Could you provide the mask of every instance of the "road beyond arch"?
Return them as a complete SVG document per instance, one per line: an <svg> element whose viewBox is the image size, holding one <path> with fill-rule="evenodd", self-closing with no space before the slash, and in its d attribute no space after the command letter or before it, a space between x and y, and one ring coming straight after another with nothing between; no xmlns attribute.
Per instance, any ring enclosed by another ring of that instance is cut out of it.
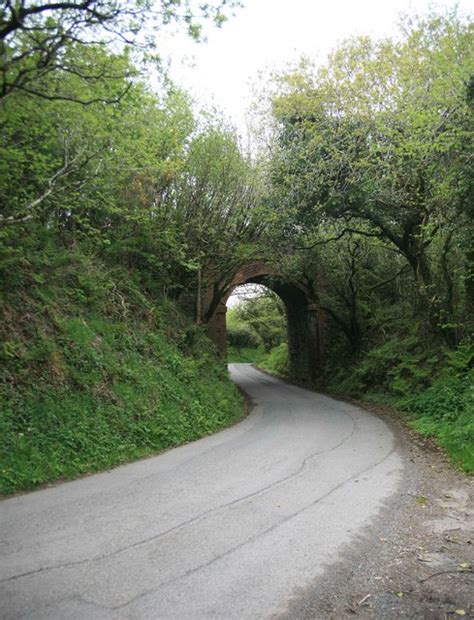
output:
<svg viewBox="0 0 474 620"><path fill-rule="evenodd" d="M2 555L0 570L0 595L3 618L104 620L143 619L194 620L198 618L263 619L285 611L292 597L341 559L345 545L359 538L377 520L383 506L396 491L402 479L402 460L389 427L380 419L359 408L271 378L246 364L231 365L232 377L253 399L256 407L242 423L217 434L154 457L65 484L5 500L0 504Z"/></svg>

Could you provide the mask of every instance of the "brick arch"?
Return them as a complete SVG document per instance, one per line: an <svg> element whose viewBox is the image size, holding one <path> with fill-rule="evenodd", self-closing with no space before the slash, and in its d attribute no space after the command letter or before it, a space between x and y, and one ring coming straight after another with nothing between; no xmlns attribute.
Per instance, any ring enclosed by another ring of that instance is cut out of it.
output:
<svg viewBox="0 0 474 620"><path fill-rule="evenodd" d="M323 348L324 318L319 308L318 300L302 284L288 281L272 266L261 261L243 265L230 275L225 284L220 286L215 285L208 288L205 298L205 315L210 337L215 342L223 357L227 354L226 310L226 301L237 286L248 283L262 284L273 290L282 300L286 308L290 374L292 378L306 382L312 382L323 362Z"/></svg>
<svg viewBox="0 0 474 620"><path fill-rule="evenodd" d="M242 266L240 269L235 272L221 300L221 303L226 304L228 299L234 290L240 285L253 283L267 286L266 281L270 278L279 276L277 270L271 266L264 263L259 262Z"/></svg>

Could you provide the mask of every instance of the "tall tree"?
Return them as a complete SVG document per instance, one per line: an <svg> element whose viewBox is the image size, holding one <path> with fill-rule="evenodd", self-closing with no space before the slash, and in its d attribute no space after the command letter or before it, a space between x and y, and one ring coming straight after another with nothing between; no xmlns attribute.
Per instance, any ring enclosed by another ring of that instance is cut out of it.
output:
<svg viewBox="0 0 474 620"><path fill-rule="evenodd" d="M453 322L448 260L444 262L445 286L440 288L433 275L435 267L430 252L431 245L444 235L446 256L452 249L452 240L462 226L457 214L465 195L463 145L470 135L467 121L466 86L473 71L472 27L454 14L445 18L433 16L409 27L400 41L374 42L367 38L349 41L332 56L328 65L316 72L306 70L280 79L284 91L273 103L278 125L279 147L274 158L275 203L281 205L283 225L289 234L305 235L323 230L329 222L337 222L340 236L357 233L362 236L378 238L405 259L411 270L416 284L421 308L428 308L433 325ZM453 334L446 329L447 338Z"/></svg>

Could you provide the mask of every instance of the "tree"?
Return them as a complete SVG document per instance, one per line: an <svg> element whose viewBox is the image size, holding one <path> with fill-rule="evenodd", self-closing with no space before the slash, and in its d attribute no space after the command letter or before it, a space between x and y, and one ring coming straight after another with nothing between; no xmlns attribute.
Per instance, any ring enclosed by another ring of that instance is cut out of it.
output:
<svg viewBox="0 0 474 620"><path fill-rule="evenodd" d="M77 194L81 191L81 204L84 208L88 201L88 189L93 186L106 160L111 158L114 138L112 129L139 91L138 86L121 107L107 105L106 101L116 86L122 88L126 87L126 79L119 78L111 84L108 80L85 86L80 77L70 73L63 82L63 89L71 93L71 101L59 101L54 98L38 106L34 98L18 91L6 100L0 109L2 128L0 140L2 151L0 182L2 193L2 206L0 218L0 225L10 225L30 220L42 221L44 225L53 226L52 217L67 219L71 221L78 215ZM104 62L115 66L118 73L127 68L125 57L108 54L101 47L95 50L96 63ZM79 96L96 99L95 103L88 106L77 106L74 99Z"/></svg>
<svg viewBox="0 0 474 620"><path fill-rule="evenodd" d="M62 88L62 81L66 75L75 75L85 82L98 83L105 79L132 78L138 72L129 65L126 71L117 73L117 66L107 62L108 55L96 56L95 50L99 47L124 51L140 52L143 58L156 59L156 32L173 22L185 24L190 36L198 40L201 35L202 21L209 19L219 26L226 20L225 9L231 9L240 3L233 0L216 0L200 4L189 0L60 0L48 2L36 2L32 0L4 0L0 10L0 55L1 61L0 102L16 90L47 99L73 100L87 104L95 100L85 98ZM115 89L111 95L109 101L118 100L127 90L127 84L123 90Z"/></svg>
<svg viewBox="0 0 474 620"><path fill-rule="evenodd" d="M75 101L45 100L40 107L34 98L17 91L6 100L2 109L0 180L1 204L0 225L2 248L9 255L18 254L25 239L35 239L38 248L52 240L67 246L82 244L111 264L128 266L151 292L165 291L176 273L180 276L183 269L187 269L184 245L173 222L165 222L165 212L177 177L181 172L195 123L188 96L173 88L160 98L136 81L119 103L113 104L104 101L113 86L108 80L84 86L80 78L71 73L64 85L70 92L97 99L92 105L78 106ZM108 60L120 69L127 60L110 54ZM100 47L96 57L107 53Z"/></svg>
<svg viewBox="0 0 474 620"><path fill-rule="evenodd" d="M62 82L62 91L70 94L69 100L48 98L39 107L34 97L18 89L4 100L1 110L3 129L0 139L3 156L0 165L0 187L2 199L0 226L11 240L24 233L26 225L34 226L38 235L54 232L66 244L84 240L109 261L126 265L150 292L178 297L184 290L196 301L205 286L204 278L229 272L258 237L262 223L254 214L259 204L259 176L241 154L235 135L216 115L208 114L197 122L187 95L170 85L167 92L158 97L137 80L127 89L127 78L121 77L132 66L126 55L109 53L100 47L74 49L76 63L93 51L97 62L112 67L117 78L84 82L81 76L69 72ZM53 92L56 76L44 76L42 83L48 93ZM117 102L110 102L113 91L128 90ZM76 105L79 97L90 101L89 105Z"/></svg>
<svg viewBox="0 0 474 620"><path fill-rule="evenodd" d="M285 308L281 299L274 293L267 288L262 294L242 300L232 311L231 316L232 333L234 338L241 333L249 333L254 335L254 341L260 342L266 352L270 352L275 347L286 341L286 321Z"/></svg>
<svg viewBox="0 0 474 620"><path fill-rule="evenodd" d="M445 253L451 252L453 236L460 233L459 206L464 199L462 176L463 143L469 138L466 86L473 71L471 26L453 14L445 18L434 16L409 27L401 41L374 42L367 38L350 41L335 52L328 65L315 73L307 69L281 79L283 93L274 100L274 110L278 125L279 147L274 158L275 204L279 205L285 234L309 245L316 230L322 231L330 222L338 224L338 238L351 234L382 240L388 251L401 255L411 269L417 290L419 309L427 309L434 328L454 321L450 282L440 287L434 277L435 264L430 249L441 235L446 239ZM451 329L443 332L449 340L455 337ZM449 261L445 261L444 276L449 275Z"/></svg>

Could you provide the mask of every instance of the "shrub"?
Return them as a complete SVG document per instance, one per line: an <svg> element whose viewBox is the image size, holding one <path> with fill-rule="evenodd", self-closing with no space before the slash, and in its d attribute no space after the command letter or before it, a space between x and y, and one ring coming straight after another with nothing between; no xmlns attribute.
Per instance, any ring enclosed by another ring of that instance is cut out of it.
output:
<svg viewBox="0 0 474 620"><path fill-rule="evenodd" d="M286 343L282 343L274 348L259 362L259 366L271 373L281 376L288 376L288 346Z"/></svg>

